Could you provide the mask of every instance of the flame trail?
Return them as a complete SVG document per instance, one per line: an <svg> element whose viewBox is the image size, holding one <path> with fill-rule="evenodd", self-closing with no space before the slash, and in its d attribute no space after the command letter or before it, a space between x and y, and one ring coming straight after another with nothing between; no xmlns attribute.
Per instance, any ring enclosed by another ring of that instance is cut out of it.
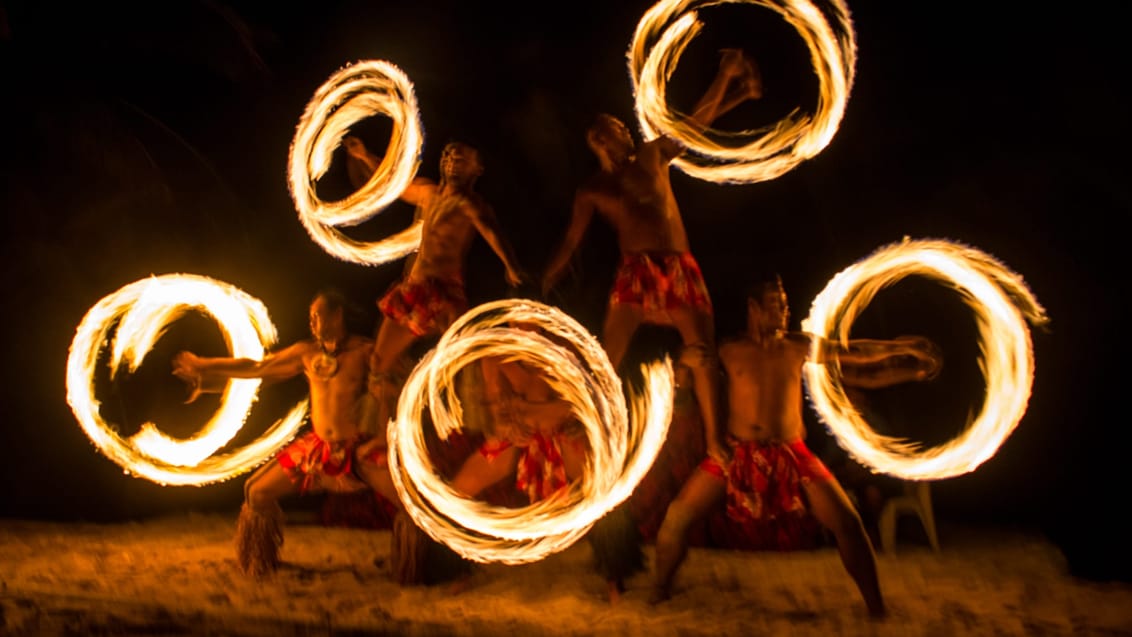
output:
<svg viewBox="0 0 1132 637"><path fill-rule="evenodd" d="M995 258L972 247L945 240L906 240L883 247L837 274L813 301L809 317L803 323L804 331L846 344L851 324L878 291L906 277L919 275L943 281L954 287L974 313L979 335L980 363L986 382L986 398L979 413L954 440L922 451L917 443L876 434L857 412L845 395L837 370L826 365L806 363L804 376L810 401L841 446L858 461L874 470L909 480L941 479L968 473L993 456L1024 415L1032 386L1034 366L1031 338L1027 322L1040 326L1048 321L1045 311L1020 277Z"/></svg>
<svg viewBox="0 0 1132 637"><path fill-rule="evenodd" d="M334 74L316 91L300 120L291 146L288 164L290 192L302 223L314 241L328 253L341 260L366 265L377 265L406 256L418 249L422 226L418 220L401 232L372 243L357 242L334 228L360 224L384 210L404 192L419 168L423 133L412 83L399 68L386 61L368 60L345 67ZM352 125L372 115L387 115L393 123L389 146L381 164L363 187L339 202L324 202L316 195L316 184L329 168L331 157Z"/></svg>
<svg viewBox="0 0 1132 637"><path fill-rule="evenodd" d="M100 351L110 341L109 332L116 325L109 364L112 379L124 362L131 373L136 370L170 324L189 310L202 309L216 319L233 357L260 359L277 338L266 309L260 301L230 285L197 275L175 274L138 280L103 298L89 310L76 331L68 356L66 381L68 402L85 433L102 453L130 473L164 485L199 485L225 480L253 468L271 456L294 436L306 416L307 400L301 402L256 441L230 454L214 455L237 434L255 400L260 383L259 379L239 379L230 381L221 397L220 409L193 437L179 441L162 434L152 422L143 424L138 434L123 440L100 415L93 378Z"/></svg>
<svg viewBox="0 0 1132 637"><path fill-rule="evenodd" d="M777 178L818 153L828 145L840 125L854 79L856 58L856 41L848 9L843 0L828 0L823 11L807 0L662 0L649 9L639 22L627 54L639 127L646 139L667 136L679 141L689 151L672 162L682 171L698 178L718 183L752 183ZM715 5L744 3L766 7L779 14L796 29L810 51L813 68L819 80L819 96L811 115L797 109L775 124L755 130L728 132L688 125L685 114L671 112L667 103L667 84L684 50L702 28L695 9ZM731 143L723 145L713 140L727 138Z"/></svg>
<svg viewBox="0 0 1132 637"><path fill-rule="evenodd" d="M673 374L670 361L657 362L643 368L645 388L627 407L621 383L599 342L570 316L552 307L531 301L514 299L484 304L466 313L447 330L434 350L428 353L411 373L399 400L396 419L388 423L389 465L402 502L420 527L467 558L482 562L526 563L567 548L585 534L596 520L626 499L650 467L667 435L673 399ZM486 356L502 356L519 359L540 369L556 392L571 405L589 440L591 451L585 474L561 495L521 508L496 507L464 496L438 477L428 457L421 416L426 407L441 440L463 428L463 410L453 389L456 372ZM555 338L571 343L573 351L540 334L507 326L514 323L538 326Z"/></svg>

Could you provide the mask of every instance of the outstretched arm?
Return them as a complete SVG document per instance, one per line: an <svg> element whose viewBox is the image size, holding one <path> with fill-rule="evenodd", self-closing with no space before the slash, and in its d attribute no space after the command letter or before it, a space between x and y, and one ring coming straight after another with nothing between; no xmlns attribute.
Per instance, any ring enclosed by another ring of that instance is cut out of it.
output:
<svg viewBox="0 0 1132 637"><path fill-rule="evenodd" d="M863 388L881 388L905 382L931 380L938 376L943 364L941 349L932 340L919 336L902 336L892 339L851 339L845 348L829 341L825 341L824 356L837 356L845 384Z"/></svg>
<svg viewBox="0 0 1132 637"><path fill-rule="evenodd" d="M689 117L690 122L704 128L709 127L719 118L745 101L761 98L763 92L761 73L755 61L738 49L723 49L719 69L711 84L694 107ZM669 160L675 157L683 150L679 144L673 140L662 137L655 141L662 146L662 151Z"/></svg>
<svg viewBox="0 0 1132 637"><path fill-rule="evenodd" d="M473 202L467 205L467 212L478 232L487 242L506 268L506 277L509 284L514 287L520 286L525 278L519 265L511 244L503 237L495 214L491 207L483 202Z"/></svg>
<svg viewBox="0 0 1132 637"><path fill-rule="evenodd" d="M294 377L303 371L302 344L299 343L267 356L261 360L242 358L214 357L200 357L184 350L173 357L173 374L189 385L191 392L187 402L192 402L202 393L220 391L226 380L234 378L259 378L270 381L279 381Z"/></svg>
<svg viewBox="0 0 1132 637"><path fill-rule="evenodd" d="M585 189L581 189L576 193L573 203L571 220L563 239L551 259L543 276L542 285L542 292L544 296L557 284L572 256L577 249L592 219L596 206L590 194Z"/></svg>
<svg viewBox="0 0 1132 637"><path fill-rule="evenodd" d="M355 189L360 189L380 167L384 159L371 152L360 138L349 135L343 138L343 144L346 149L349 163L347 167L350 180ZM416 206L422 205L429 192L435 187L435 181L422 177L415 177L400 196L403 201Z"/></svg>

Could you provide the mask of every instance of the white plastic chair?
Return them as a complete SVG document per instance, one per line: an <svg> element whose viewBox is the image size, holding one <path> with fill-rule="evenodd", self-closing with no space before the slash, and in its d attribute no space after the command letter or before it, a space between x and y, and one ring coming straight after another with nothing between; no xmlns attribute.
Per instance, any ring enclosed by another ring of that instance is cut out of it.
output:
<svg viewBox="0 0 1132 637"><path fill-rule="evenodd" d="M878 524L882 548L885 553L893 553L895 549L896 531L896 522L900 515L915 515L923 526L932 550L936 552L940 550L931 499L929 481L909 481L904 484L904 495L891 498L887 501L880 514Z"/></svg>

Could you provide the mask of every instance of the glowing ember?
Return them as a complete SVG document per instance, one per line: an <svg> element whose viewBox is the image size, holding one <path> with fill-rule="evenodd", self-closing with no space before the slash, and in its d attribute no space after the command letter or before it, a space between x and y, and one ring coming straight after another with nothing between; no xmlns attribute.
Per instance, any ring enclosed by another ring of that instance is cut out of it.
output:
<svg viewBox="0 0 1132 637"><path fill-rule="evenodd" d="M688 151L672 163L691 176L719 183L752 183L774 179L817 154L828 145L839 126L854 79L856 44L848 9L843 0L828 0L825 13L807 0L662 0L647 11L639 22L627 55L639 126L644 136L649 139L664 135L680 141ZM819 96L812 114L795 111L775 124L758 129L729 133L687 125L684 115L671 112L667 103L666 86L682 53L702 27L694 9L728 3L745 3L766 7L778 13L797 30L810 51L814 70L819 80ZM722 138L730 140L725 146L713 140Z"/></svg>
<svg viewBox="0 0 1132 637"><path fill-rule="evenodd" d="M673 374L670 361L656 362L643 368L644 389L627 407L621 383L599 342L572 318L553 307L526 300L504 300L481 305L465 314L451 326L434 349L423 358L407 381L398 404L397 418L389 423L389 465L402 501L421 529L469 559L484 562L524 563L534 561L566 548L583 536L597 519L626 499L648 470L667 435L673 396ZM462 409L453 387L457 371L487 356L502 356L520 359L542 371L555 391L573 405L574 413L584 428L592 450L585 475L557 496L522 508L495 507L463 496L438 476L428 456L421 421L425 406L441 439L463 428ZM507 326L515 323L537 326L557 339L573 344L571 349L535 332Z"/></svg>
<svg viewBox="0 0 1132 637"><path fill-rule="evenodd" d="M423 134L412 84L400 69L386 61L362 61L344 68L333 75L316 92L302 116L290 149L289 166L290 191L302 223L312 238L329 254L341 260L367 265L377 265L403 257L418 249L421 231L420 221L415 222L403 231L379 241L368 243L352 240L334 228L360 224L384 210L399 197L414 177L418 168ZM392 121L392 134L384 159L366 184L358 191L338 202L323 202L315 192L317 182L328 170L333 153L353 124L375 115L388 116Z"/></svg>
<svg viewBox="0 0 1132 637"><path fill-rule="evenodd" d="M179 274L138 280L103 298L90 309L78 327L70 349L67 366L67 402L87 435L102 453L131 473L161 484L200 485L224 480L248 471L270 457L294 436L306 416L307 400L300 403L256 441L230 454L215 455L240 429L255 399L260 382L256 379L230 381L222 395L220 409L192 438L178 441L162 434L153 423L145 423L137 434L124 440L101 417L93 379L98 358L112 328L116 325L109 364L112 379L124 362L133 373L168 326L189 310L203 310L217 320L233 357L260 359L277 338L264 304L230 285L200 276Z"/></svg>
<svg viewBox="0 0 1132 637"><path fill-rule="evenodd" d="M972 471L992 456L1017 425L1025 412L1031 390L1034 365L1028 321L1039 326L1049 319L1022 279L997 260L977 249L944 240L909 240L883 247L836 275L815 299L802 329L819 336L846 343L851 324L879 290L913 274L941 280L954 287L973 311L978 328L981 363L986 382L986 398L981 410L960 435L948 443L920 451L919 444L876 434L851 405L832 367L808 362L804 371L809 399L842 447L860 462L880 472L911 480L948 478Z"/></svg>

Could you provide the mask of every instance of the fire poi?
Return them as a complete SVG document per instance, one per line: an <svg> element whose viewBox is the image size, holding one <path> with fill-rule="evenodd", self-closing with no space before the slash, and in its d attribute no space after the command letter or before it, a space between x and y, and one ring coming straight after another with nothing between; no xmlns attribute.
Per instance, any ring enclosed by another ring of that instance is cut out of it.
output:
<svg viewBox="0 0 1132 637"><path fill-rule="evenodd" d="M288 167L290 192L302 223L313 240L330 255L341 260L366 265L377 265L401 258L416 250L420 242L421 224L417 221L398 233L375 242L354 241L336 228L354 226L375 217L397 199L416 174L423 141L423 133L412 83L400 69L387 61L367 60L350 65L333 74L314 94L301 118L291 145ZM316 183L329 169L333 153L351 127L362 120L376 115L387 116L392 122L392 133L384 159L365 185L341 201L323 201L316 193Z"/></svg>
<svg viewBox="0 0 1132 637"><path fill-rule="evenodd" d="M993 456L1025 414L1033 381L1034 363L1029 323L1039 325L1048 321L1044 311L1021 277L990 255L975 248L948 240L906 240L882 247L835 275L813 301L802 328L824 338L846 342L853 322L878 291L914 274L938 280L953 287L974 313L982 356L980 362L986 380L986 395L981 409L954 440L925 450L915 442L878 435L858 413L844 393L835 367L808 362L804 370L807 393L815 409L843 448L863 464L874 470L909 480L941 479L968 473Z"/></svg>
<svg viewBox="0 0 1132 637"><path fill-rule="evenodd" d="M105 346L110 344L109 371L112 380L124 365L130 373L136 371L168 326L187 312L200 310L215 318L233 357L259 359L278 339L264 303L229 284L198 275L170 274L138 280L101 299L87 312L76 331L68 355L66 381L68 402L81 427L98 449L128 473L165 485L202 485L226 480L252 469L271 457L296 434L306 415L307 403L304 399L254 442L229 453L216 454L239 432L256 398L260 379L232 380L225 388L217 411L194 436L181 441L164 435L154 423L145 423L135 435L123 439L101 416L94 381L99 356Z"/></svg>
<svg viewBox="0 0 1132 637"><path fill-rule="evenodd" d="M645 139L665 135L681 142L688 151L673 161L673 165L689 175L717 183L753 183L777 178L820 152L829 144L840 124L854 79L856 55L856 40L847 6L840 0L830 0L825 12L807 0L662 0L650 8L639 21L627 55L639 126ZM810 113L797 109L777 123L757 129L726 133L715 129L703 130L685 123L685 117L670 110L667 101L667 83L685 49L702 28L696 9L729 3L762 6L774 11L796 29L810 51L813 69L819 81L818 101ZM727 138L727 143L718 143L719 138Z"/></svg>
<svg viewBox="0 0 1132 637"><path fill-rule="evenodd" d="M467 312L447 330L436 347L421 360L406 382L398 404L396 419L390 422L388 431L390 468L403 503L421 528L469 559L482 562L525 563L567 548L584 535L596 520L627 498L652 464L667 435L674 391L672 365L667 359L644 366L642 391L627 401L620 381L599 342L570 316L552 307L528 300L514 299L486 303ZM422 414L426 408L441 440L464 427L462 408L453 389L456 372L484 356L517 357L543 371L553 388L570 404L590 443L591 453L586 477L575 482L559 497L543 500L522 508L497 507L461 495L435 473L423 437ZM533 331L508 327L514 323L533 325L572 345L574 352Z"/></svg>

